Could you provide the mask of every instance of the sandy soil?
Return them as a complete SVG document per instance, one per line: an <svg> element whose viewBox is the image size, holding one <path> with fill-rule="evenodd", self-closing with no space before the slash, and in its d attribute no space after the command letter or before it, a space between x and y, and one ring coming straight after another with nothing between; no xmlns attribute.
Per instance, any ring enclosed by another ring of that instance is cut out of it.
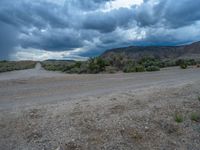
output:
<svg viewBox="0 0 200 150"><path fill-rule="evenodd" d="M38 63L37 68L23 71L18 71L0 74L0 149L5 150L89 150L99 149L112 150L126 150L141 149L150 150L156 149L169 150L173 149L188 150L199 150L200 144L200 120L192 121L191 116L192 112L200 115L200 102L198 98L200 95L200 69L192 68L186 70L182 70L178 68L168 68L158 72L146 73L122 74L124 73L114 74L82 75L69 75L53 72L46 72ZM176 115L182 116L184 122L178 123L174 120Z"/></svg>

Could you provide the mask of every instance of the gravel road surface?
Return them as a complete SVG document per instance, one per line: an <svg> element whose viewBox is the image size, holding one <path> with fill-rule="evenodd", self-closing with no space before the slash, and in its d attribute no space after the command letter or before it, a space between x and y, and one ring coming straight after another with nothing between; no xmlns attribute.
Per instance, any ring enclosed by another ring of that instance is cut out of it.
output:
<svg viewBox="0 0 200 150"><path fill-rule="evenodd" d="M190 83L200 79L200 69L195 68L191 68L186 70L182 70L176 67L172 68L168 68L158 72L151 72L126 74L122 73L114 74L100 74L94 75L90 74L86 75L72 75L46 71L42 69L40 64L37 64L35 69L24 70L5 73L0 74L0 109L6 109L18 107L23 107L29 105L34 105L47 103L51 102L56 103L59 101L64 101L83 96L108 94L117 91L125 91L130 88L131 90L150 87L176 86L178 85Z"/></svg>

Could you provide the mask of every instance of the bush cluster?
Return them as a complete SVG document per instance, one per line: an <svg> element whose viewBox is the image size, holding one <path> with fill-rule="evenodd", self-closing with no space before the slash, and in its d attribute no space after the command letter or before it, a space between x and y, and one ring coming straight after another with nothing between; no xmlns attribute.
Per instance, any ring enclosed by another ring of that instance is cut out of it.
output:
<svg viewBox="0 0 200 150"><path fill-rule="evenodd" d="M85 73L95 73L104 72L106 69L107 64L105 60L99 57L95 57L97 58L92 58L85 62L77 61L78 62L72 61L48 61L42 62L42 67L46 69L46 70L55 71L60 71L68 73L76 73L80 74Z"/></svg>
<svg viewBox="0 0 200 150"><path fill-rule="evenodd" d="M146 69L146 71L151 71L149 72L156 71L160 71L160 67L156 66L148 66Z"/></svg>
<svg viewBox="0 0 200 150"><path fill-rule="evenodd" d="M32 61L7 61L3 60L5 61L0 61L0 72L5 72L17 70L21 70L34 68L36 64L36 62Z"/></svg>
<svg viewBox="0 0 200 150"><path fill-rule="evenodd" d="M128 66L124 68L123 72L127 73L136 72L144 72L145 70L144 66L140 65L135 65L131 66Z"/></svg>
<svg viewBox="0 0 200 150"><path fill-rule="evenodd" d="M106 67L107 65L108 67L108 63L103 59L99 57L95 58L93 58L89 59L88 64L88 72L91 73L95 73L104 72Z"/></svg>
<svg viewBox="0 0 200 150"><path fill-rule="evenodd" d="M113 73L120 71L122 71L126 73L136 72L140 72L151 71L149 72L155 71L159 71L160 69L161 68L175 66L179 66L182 68L186 69L188 65L193 65L197 64L194 59L186 60L181 60L183 59L177 60L162 60L157 58L149 57L146 56L139 60L134 60L130 58L123 56L123 54L112 54L109 58L105 58L99 57L91 58L88 60L83 62L69 61L47 61L42 63L42 65L45 69L55 71L60 71L68 73L76 73L80 74L85 73L94 73L94 74L102 72Z"/></svg>

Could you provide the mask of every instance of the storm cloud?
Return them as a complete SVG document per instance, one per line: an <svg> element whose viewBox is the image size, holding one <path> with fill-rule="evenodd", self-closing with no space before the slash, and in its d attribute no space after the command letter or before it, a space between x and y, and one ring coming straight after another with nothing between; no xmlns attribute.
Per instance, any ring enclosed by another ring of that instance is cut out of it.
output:
<svg viewBox="0 0 200 150"><path fill-rule="evenodd" d="M30 59L30 55L35 57L32 59L37 59L37 52L50 54L52 59L53 54L62 55L58 58L69 59L88 57L98 55L107 49L124 46L135 45L177 45L200 40L200 8L199 10L200 1L190 0L175 1L171 0L117 0L59 0L55 1L51 0L20 0L16 1L10 0L0 0L0 59ZM39 55L38 59L42 59ZM46 54L44 59L47 59Z"/></svg>

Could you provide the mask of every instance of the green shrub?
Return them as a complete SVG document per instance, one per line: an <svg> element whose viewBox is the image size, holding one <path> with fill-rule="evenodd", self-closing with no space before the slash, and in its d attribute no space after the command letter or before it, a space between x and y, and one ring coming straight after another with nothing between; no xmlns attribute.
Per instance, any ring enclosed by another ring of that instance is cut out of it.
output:
<svg viewBox="0 0 200 150"><path fill-rule="evenodd" d="M176 65L180 66L181 69L187 69L188 65L187 61L182 59L180 59L176 61Z"/></svg>
<svg viewBox="0 0 200 150"><path fill-rule="evenodd" d="M86 62L75 62L77 63L66 66L65 67L62 71L66 73L74 73L78 74L87 73L89 72L88 69Z"/></svg>
<svg viewBox="0 0 200 150"><path fill-rule="evenodd" d="M193 59L186 60L182 59L180 59L176 61L176 65L180 66L180 68L185 69L189 66L191 65L195 65L198 63Z"/></svg>
<svg viewBox="0 0 200 150"><path fill-rule="evenodd" d="M74 66L76 68L80 68L82 63L79 61L75 63Z"/></svg>
<svg viewBox="0 0 200 150"><path fill-rule="evenodd" d="M181 64L180 63L180 68L183 69L187 69L188 65L185 63Z"/></svg>
<svg viewBox="0 0 200 150"><path fill-rule="evenodd" d="M177 59L179 60L176 60L175 64L176 62L176 66L180 66L180 65L185 63L186 62L182 59Z"/></svg>
<svg viewBox="0 0 200 150"><path fill-rule="evenodd" d="M127 73L136 72L144 72L145 70L144 66L140 65L134 65L136 66L132 65L127 65L129 66L125 66L123 70L123 72Z"/></svg>
<svg viewBox="0 0 200 150"><path fill-rule="evenodd" d="M123 72L127 73L136 72L136 70L135 66L125 66L123 70Z"/></svg>
<svg viewBox="0 0 200 150"><path fill-rule="evenodd" d="M189 65L197 65L197 62L193 59L188 59L190 60L186 60L188 66Z"/></svg>
<svg viewBox="0 0 200 150"><path fill-rule="evenodd" d="M80 68L76 67L71 68L70 70L64 71L67 73L75 73L80 74L81 72Z"/></svg>
<svg viewBox="0 0 200 150"><path fill-rule="evenodd" d="M105 60L99 57L95 58L91 58L88 62L88 65L89 73L97 73L105 71L105 68L107 65Z"/></svg>
<svg viewBox="0 0 200 150"><path fill-rule="evenodd" d="M117 68L116 67L108 66L107 66L105 70L107 73L116 73L117 72Z"/></svg>
<svg viewBox="0 0 200 150"><path fill-rule="evenodd" d="M128 59L124 54L112 54L108 59L107 57L108 63L108 65L112 66L119 69L119 70L123 70L124 66L127 66L125 65L130 64L128 63L133 60Z"/></svg>
<svg viewBox="0 0 200 150"><path fill-rule="evenodd" d="M163 61L161 66L159 66L163 68L164 67L169 67L176 66L176 62L172 60L165 60L167 61Z"/></svg>
<svg viewBox="0 0 200 150"><path fill-rule="evenodd" d="M146 68L146 71L151 71L149 72L154 71L160 71L160 68L157 66L150 66Z"/></svg>
<svg viewBox="0 0 200 150"><path fill-rule="evenodd" d="M144 58L140 59L138 63L145 67L146 68L152 66L162 67L163 65L161 61L161 60L151 57L142 57Z"/></svg>
<svg viewBox="0 0 200 150"><path fill-rule="evenodd" d="M180 114L175 114L174 118L177 123L179 123L183 122L183 116Z"/></svg>
<svg viewBox="0 0 200 150"><path fill-rule="evenodd" d="M136 65L135 68L135 72L144 72L145 70L144 66L140 65Z"/></svg>
<svg viewBox="0 0 200 150"><path fill-rule="evenodd" d="M191 116L191 120L197 122L199 122L200 120L200 114L196 113L192 113Z"/></svg>
<svg viewBox="0 0 200 150"><path fill-rule="evenodd" d="M198 98L199 102L200 100L200 95Z"/></svg>

